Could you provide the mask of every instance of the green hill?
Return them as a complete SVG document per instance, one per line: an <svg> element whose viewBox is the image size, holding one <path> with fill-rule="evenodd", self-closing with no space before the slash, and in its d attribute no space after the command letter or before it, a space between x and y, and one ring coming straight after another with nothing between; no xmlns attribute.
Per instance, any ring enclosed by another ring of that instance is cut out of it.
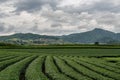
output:
<svg viewBox="0 0 120 80"><path fill-rule="evenodd" d="M77 43L80 44L85 44L83 43L88 44L95 43L95 42L111 44L120 44L120 33L116 33L109 31L97 28L96 29L89 31L81 33L76 33L68 35L58 36L53 36L43 35L28 33L19 33L8 36L1 36L0 38L0 42L4 42L18 44L64 44L62 43L67 44L71 43L75 44Z"/></svg>
<svg viewBox="0 0 120 80"><path fill-rule="evenodd" d="M18 44L56 44L60 42L61 41L58 37L52 36L41 35L29 33L24 34L22 33L16 33L18 34L14 34L9 36L1 36L0 39L1 42L4 42Z"/></svg>
<svg viewBox="0 0 120 80"><path fill-rule="evenodd" d="M94 30L82 33L78 33L67 35L61 37L64 41L68 41L74 43L92 43L96 42L105 43L111 43L109 42L114 43L119 43L120 41L120 34L118 33L119 34L116 33L101 29L98 28L94 29Z"/></svg>

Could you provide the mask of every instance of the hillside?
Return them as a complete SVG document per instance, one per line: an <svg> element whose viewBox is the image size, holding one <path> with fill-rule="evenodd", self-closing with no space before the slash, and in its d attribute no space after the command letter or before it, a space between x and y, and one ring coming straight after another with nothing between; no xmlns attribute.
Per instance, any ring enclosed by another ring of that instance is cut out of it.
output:
<svg viewBox="0 0 120 80"><path fill-rule="evenodd" d="M110 43L110 42L114 43L118 43L120 40L120 34L118 33L117 35L116 33L101 29L97 28L94 29L94 30L82 33L78 33L67 35L62 36L62 38L65 42L66 41L74 43L92 43L97 42L106 43Z"/></svg>
<svg viewBox="0 0 120 80"><path fill-rule="evenodd" d="M116 44L120 43L120 33L116 33L102 29L96 28L93 30L81 33L76 33L68 35L58 36L60 37L56 36L53 36L43 35L28 33L22 34L24 33L19 33L8 36L1 36L0 38L0 42L4 42L18 44L60 44L67 43L65 44L70 43L80 43L84 44L83 43L87 44L97 42L111 44Z"/></svg>
<svg viewBox="0 0 120 80"><path fill-rule="evenodd" d="M24 33L26 34L20 33L16 33L18 34L14 34L9 36L1 36L0 39L1 42L5 42L19 44L56 44L61 42L61 40L57 37L51 36L41 35L29 33Z"/></svg>

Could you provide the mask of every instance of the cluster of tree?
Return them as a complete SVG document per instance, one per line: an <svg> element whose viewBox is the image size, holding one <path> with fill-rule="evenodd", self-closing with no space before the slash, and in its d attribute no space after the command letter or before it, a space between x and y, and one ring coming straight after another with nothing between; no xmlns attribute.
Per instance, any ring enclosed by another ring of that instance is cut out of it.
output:
<svg viewBox="0 0 120 80"><path fill-rule="evenodd" d="M0 42L0 46L12 46L13 44L2 42Z"/></svg>

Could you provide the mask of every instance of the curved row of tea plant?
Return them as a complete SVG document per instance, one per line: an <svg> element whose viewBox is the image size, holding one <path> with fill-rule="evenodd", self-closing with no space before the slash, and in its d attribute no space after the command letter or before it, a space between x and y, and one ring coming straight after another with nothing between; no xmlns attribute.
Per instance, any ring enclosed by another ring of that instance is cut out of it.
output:
<svg viewBox="0 0 120 80"><path fill-rule="evenodd" d="M114 72L108 70L104 68L102 68L92 64L86 62L76 58L74 58L75 61L81 65L83 65L88 68L100 74L113 79L119 80L120 79L120 75Z"/></svg>
<svg viewBox="0 0 120 80"><path fill-rule="evenodd" d="M45 72L51 80L73 80L67 76L63 74L62 74L55 64L52 57L51 56L47 56L47 57L45 61Z"/></svg>
<svg viewBox="0 0 120 80"><path fill-rule="evenodd" d="M22 56L18 57L15 58L11 59L10 59L0 62L0 71L13 64L20 61L26 57L27 56Z"/></svg>
<svg viewBox="0 0 120 80"><path fill-rule="evenodd" d="M26 54L22 55L16 54L12 55L6 54L2 54L0 57L0 80L119 80L120 78L120 69L119 64L117 65L113 63L108 62L103 58L90 57L72 56L63 55L59 56L55 56L35 55L31 54L31 55Z"/></svg>
<svg viewBox="0 0 120 80"><path fill-rule="evenodd" d="M90 58L80 58L80 60L82 60L91 64L95 65L99 67L104 68L110 71L112 71L116 73L120 74L120 69L117 68L109 65L110 64L106 65L107 63L103 61L101 61L98 59L92 58L94 59Z"/></svg>
<svg viewBox="0 0 120 80"><path fill-rule="evenodd" d="M78 71L79 72L93 79L94 80L113 80L113 79L106 77L93 71L81 65L76 62L69 59L70 58L66 58L64 59L67 65L68 64L69 65Z"/></svg>
<svg viewBox="0 0 120 80"><path fill-rule="evenodd" d="M54 57L55 60L57 64L63 73L71 77L75 80L93 80L83 75L76 71L71 67L67 65L66 64L64 61L56 57Z"/></svg>
<svg viewBox="0 0 120 80"><path fill-rule="evenodd" d="M48 80L48 79L44 74L42 71L42 67L45 67L43 66L44 64L45 57L39 56L38 58L31 63L28 67L26 71L25 78L26 76L26 80Z"/></svg>
<svg viewBox="0 0 120 80"><path fill-rule="evenodd" d="M0 80L19 80L20 78L20 74L21 72L29 62L30 62L37 56L31 56L33 57L28 57L12 65L8 67L2 71L0 73Z"/></svg>

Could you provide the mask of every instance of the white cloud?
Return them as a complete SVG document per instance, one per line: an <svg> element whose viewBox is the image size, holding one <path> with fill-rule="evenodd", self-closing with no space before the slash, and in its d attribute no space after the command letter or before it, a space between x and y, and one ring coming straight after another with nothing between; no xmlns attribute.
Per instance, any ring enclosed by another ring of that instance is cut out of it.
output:
<svg viewBox="0 0 120 80"><path fill-rule="evenodd" d="M79 7L83 7L83 5L85 6L88 5L86 6L93 5L95 3L101 1L99 0L74 0L76 1L72 0L62 0L58 6L61 7L70 6Z"/></svg>
<svg viewBox="0 0 120 80"><path fill-rule="evenodd" d="M120 22L119 24L120 18L120 0L111 0L107 1L103 0L63 0L59 1L61 0L12 0L10 1L1 1L0 10L0 24L2 24L0 27L2 31L1 30L1 34L5 34L18 32L22 32L26 33L27 32L31 32L41 34L56 35L60 35L74 33L82 32L94 29L95 28L101 28L116 32L120 32Z"/></svg>

